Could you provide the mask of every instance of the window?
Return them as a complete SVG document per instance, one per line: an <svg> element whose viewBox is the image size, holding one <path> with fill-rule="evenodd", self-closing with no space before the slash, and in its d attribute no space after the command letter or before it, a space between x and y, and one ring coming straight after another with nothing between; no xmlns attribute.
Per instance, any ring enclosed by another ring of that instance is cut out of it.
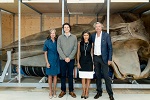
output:
<svg viewBox="0 0 150 100"><path fill-rule="evenodd" d="M22 2L31 3L59 3L59 0L22 0Z"/></svg>
<svg viewBox="0 0 150 100"><path fill-rule="evenodd" d="M67 0L67 3L104 3L104 0Z"/></svg>
<svg viewBox="0 0 150 100"><path fill-rule="evenodd" d="M0 3L14 3L14 0L0 0Z"/></svg>
<svg viewBox="0 0 150 100"><path fill-rule="evenodd" d="M111 2L149 2L149 0L111 0Z"/></svg>

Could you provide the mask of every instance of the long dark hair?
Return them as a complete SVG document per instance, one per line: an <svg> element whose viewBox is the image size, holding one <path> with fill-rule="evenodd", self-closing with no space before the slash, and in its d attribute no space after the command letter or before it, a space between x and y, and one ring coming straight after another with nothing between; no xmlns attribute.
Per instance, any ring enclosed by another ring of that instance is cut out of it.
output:
<svg viewBox="0 0 150 100"><path fill-rule="evenodd" d="M86 32L89 36L89 40L88 38L89 43L92 42L91 39L91 33L87 30L86 30L82 32L81 38L81 42L84 43L84 35Z"/></svg>
<svg viewBox="0 0 150 100"><path fill-rule="evenodd" d="M64 32L64 26L67 25L69 26L71 32L71 25L68 23L64 23L62 27Z"/></svg>
<svg viewBox="0 0 150 100"><path fill-rule="evenodd" d="M47 38L48 40L52 38L51 37L50 35L52 31L55 31L55 40L57 40L58 36L56 33L56 30L54 29L50 29L49 32L49 34Z"/></svg>

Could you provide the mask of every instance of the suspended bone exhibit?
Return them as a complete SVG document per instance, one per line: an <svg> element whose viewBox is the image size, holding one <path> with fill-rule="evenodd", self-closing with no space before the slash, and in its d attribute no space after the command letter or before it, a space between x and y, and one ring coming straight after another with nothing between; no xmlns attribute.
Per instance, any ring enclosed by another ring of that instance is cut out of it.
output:
<svg viewBox="0 0 150 100"><path fill-rule="evenodd" d="M149 47L150 47L149 43L150 39L149 40L149 35L146 31L143 23L141 19L137 16L131 13L117 13L119 14L114 14L110 15L110 33L112 41L113 47L113 53L112 68L113 66L115 76L120 79L123 80L129 77L131 77L134 79L139 79L146 78L150 76L150 51ZM46 31L45 31L28 36L21 39L21 64L22 66L35 67L41 67L41 68L45 67L45 63L43 51L42 52L44 42L49 34L48 30ZM72 26L72 29L71 33L77 35L79 41L82 31L87 30L88 30L92 33L96 32L95 31L93 27L93 22L97 21L95 20L88 24L76 24ZM16 41L3 48L2 49L6 51L11 50L12 50L12 64L18 65L18 41ZM104 29L102 30L106 31L106 16L104 16L98 20L104 24ZM60 35L61 33L61 28L56 28L57 33ZM6 61L6 56L3 56L3 60ZM142 70L141 67L142 65L146 65L145 66ZM34 68L29 68L30 70Z"/></svg>

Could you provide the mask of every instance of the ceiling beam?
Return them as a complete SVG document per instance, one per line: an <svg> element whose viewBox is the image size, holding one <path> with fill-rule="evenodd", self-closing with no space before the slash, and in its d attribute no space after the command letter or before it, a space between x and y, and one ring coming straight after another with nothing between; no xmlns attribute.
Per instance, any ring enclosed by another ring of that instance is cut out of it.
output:
<svg viewBox="0 0 150 100"><path fill-rule="evenodd" d="M42 15L42 13L27 3L23 3L22 0L21 1L21 3L25 5L38 13Z"/></svg>
<svg viewBox="0 0 150 100"><path fill-rule="evenodd" d="M0 8L1 10L5 11L14 15L16 13L3 9L4 8Z"/></svg>
<svg viewBox="0 0 150 100"><path fill-rule="evenodd" d="M67 10L67 14L69 15L69 11L70 13L67 3L67 1L65 0L64 3L65 6Z"/></svg>
<svg viewBox="0 0 150 100"><path fill-rule="evenodd" d="M139 14L141 14L141 15L147 12L149 13L150 11L150 9L146 10L145 10Z"/></svg>
<svg viewBox="0 0 150 100"><path fill-rule="evenodd" d="M98 16L104 8L106 5L107 7L107 0L105 0L101 8L97 13L96 15Z"/></svg>
<svg viewBox="0 0 150 100"><path fill-rule="evenodd" d="M133 8L128 10L128 11L133 13L135 11L147 5L148 4L150 3L143 3Z"/></svg>

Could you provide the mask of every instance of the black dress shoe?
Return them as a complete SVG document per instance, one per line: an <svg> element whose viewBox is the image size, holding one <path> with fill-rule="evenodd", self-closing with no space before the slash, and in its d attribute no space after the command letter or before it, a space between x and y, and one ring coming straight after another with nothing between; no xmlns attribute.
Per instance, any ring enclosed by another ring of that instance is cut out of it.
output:
<svg viewBox="0 0 150 100"><path fill-rule="evenodd" d="M108 97L111 99L109 100L115 100L113 96Z"/></svg>
<svg viewBox="0 0 150 100"><path fill-rule="evenodd" d="M88 97L89 96L85 96L84 99L87 99Z"/></svg>
<svg viewBox="0 0 150 100"><path fill-rule="evenodd" d="M94 98L95 99L97 99L102 96L102 93L97 93Z"/></svg>
<svg viewBox="0 0 150 100"><path fill-rule="evenodd" d="M83 98L85 97L81 95L81 98Z"/></svg>

